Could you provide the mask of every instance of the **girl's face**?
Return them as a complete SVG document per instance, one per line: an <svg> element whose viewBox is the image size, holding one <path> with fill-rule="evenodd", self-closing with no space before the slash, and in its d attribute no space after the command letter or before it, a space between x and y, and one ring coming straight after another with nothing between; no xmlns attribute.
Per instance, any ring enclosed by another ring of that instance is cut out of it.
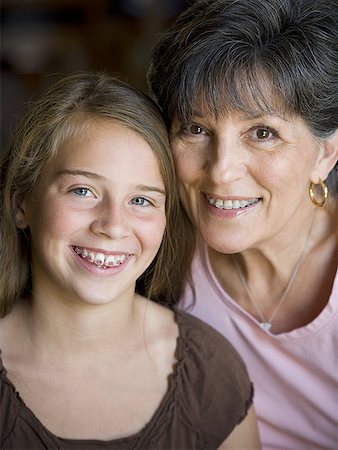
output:
<svg viewBox="0 0 338 450"><path fill-rule="evenodd" d="M310 179L318 183L318 177L325 179L328 173L321 163L321 157L323 153L323 143L319 142L300 118L284 118L270 115L251 117L235 112L217 120L202 113L196 113L191 123L185 124L174 121L171 132L171 143L178 175L181 181L181 197L190 217L209 246L222 253L234 253L261 246L275 237L279 240L296 235L304 229L304 224L308 223L313 207L309 198L308 189Z"/></svg>
<svg viewBox="0 0 338 450"><path fill-rule="evenodd" d="M24 198L19 214L25 225L29 227L32 241L32 261L33 295L60 299L85 304L102 304L127 297L132 299L135 288L135 282L150 264L160 247L166 223L165 208L166 195L163 181L157 160L149 144L135 132L113 121L99 120L85 128L81 134L72 138L62 145L56 156L45 168L33 193Z"/></svg>

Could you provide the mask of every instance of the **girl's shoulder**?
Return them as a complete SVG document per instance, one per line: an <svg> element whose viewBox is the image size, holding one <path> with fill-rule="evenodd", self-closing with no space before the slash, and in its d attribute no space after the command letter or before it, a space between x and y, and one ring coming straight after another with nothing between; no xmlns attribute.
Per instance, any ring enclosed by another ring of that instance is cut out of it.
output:
<svg viewBox="0 0 338 450"><path fill-rule="evenodd" d="M213 438L219 435L219 444L246 415L253 400L253 388L244 363L239 354L227 339L207 324L195 317L183 312L178 312L176 317L179 328L179 338L176 355L179 375L177 381L177 388L181 406L184 412L186 421L191 423L192 427L199 430L204 435L205 445L212 445Z"/></svg>
<svg viewBox="0 0 338 450"><path fill-rule="evenodd" d="M14 342L17 341L21 331L22 331L22 323L25 316L24 307L24 299L18 299L9 313L5 316L0 319L0 338L1 346L4 347L4 343L13 343L13 339L14 337Z"/></svg>
<svg viewBox="0 0 338 450"><path fill-rule="evenodd" d="M175 315L179 330L179 338L182 342L182 345L185 350L189 350L189 354L202 358L207 359L209 364L212 362L216 365L227 365L241 371L247 376L245 364L238 352L228 340L216 330L200 319L188 313L179 310Z"/></svg>

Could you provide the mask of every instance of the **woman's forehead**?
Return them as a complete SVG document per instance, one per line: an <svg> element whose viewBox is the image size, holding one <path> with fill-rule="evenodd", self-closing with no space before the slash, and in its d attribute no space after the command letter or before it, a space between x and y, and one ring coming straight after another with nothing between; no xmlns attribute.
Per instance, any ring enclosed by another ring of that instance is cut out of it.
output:
<svg viewBox="0 0 338 450"><path fill-rule="evenodd" d="M216 105L212 104L207 104L204 102L196 102L196 105L192 105L189 109L180 114L180 113L175 114L173 118L173 123L178 121L183 123L193 120L209 118L216 120L227 118L235 115L247 120L252 120L268 116L278 117L284 120L288 120L295 116L296 114L289 110L283 105L277 102L271 101L266 107L258 102L254 104L250 102L239 104L233 104L225 101Z"/></svg>
<svg viewBox="0 0 338 450"><path fill-rule="evenodd" d="M211 84L200 82L194 96L189 90L178 98L176 110L173 115L181 121L187 121L196 116L211 116L215 118L223 117L236 112L253 117L265 115L276 115L282 117L293 115L295 109L285 94L278 89L275 84L266 77L259 76L255 77L247 77L236 80L233 84L225 80L216 81Z"/></svg>

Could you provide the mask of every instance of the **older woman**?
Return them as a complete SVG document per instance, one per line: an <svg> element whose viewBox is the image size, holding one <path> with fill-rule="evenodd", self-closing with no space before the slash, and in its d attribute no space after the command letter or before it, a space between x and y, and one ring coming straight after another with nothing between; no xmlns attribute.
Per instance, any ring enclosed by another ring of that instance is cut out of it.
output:
<svg viewBox="0 0 338 450"><path fill-rule="evenodd" d="M338 440L338 369L337 350L338 346L337 207L337 160L338 154L337 121L337 2L330 0L199 0L183 13L155 47L148 77L150 89L160 105L171 134L171 145L181 183L181 199L198 232L196 250L192 265L192 279L181 301L181 306L210 324L226 336L237 348L246 362L256 390L256 406L263 449L281 449L336 448Z"/></svg>

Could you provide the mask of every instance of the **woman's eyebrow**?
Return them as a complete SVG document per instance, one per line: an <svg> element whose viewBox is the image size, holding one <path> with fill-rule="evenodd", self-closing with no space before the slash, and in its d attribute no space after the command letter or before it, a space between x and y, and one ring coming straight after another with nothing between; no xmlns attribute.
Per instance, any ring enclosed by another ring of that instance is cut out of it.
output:
<svg viewBox="0 0 338 450"><path fill-rule="evenodd" d="M286 117L286 115L277 111L276 111L269 113L262 111L258 111L256 112L244 112L242 113L242 117L246 120L254 120L261 119L274 118L281 119L287 122L290 122L291 120L290 118ZM192 117L195 118L203 119L205 118L205 114L197 110L193 110L192 113Z"/></svg>
<svg viewBox="0 0 338 450"><path fill-rule="evenodd" d="M197 110L193 110L192 113L192 115L193 117L204 118L204 114Z"/></svg>

